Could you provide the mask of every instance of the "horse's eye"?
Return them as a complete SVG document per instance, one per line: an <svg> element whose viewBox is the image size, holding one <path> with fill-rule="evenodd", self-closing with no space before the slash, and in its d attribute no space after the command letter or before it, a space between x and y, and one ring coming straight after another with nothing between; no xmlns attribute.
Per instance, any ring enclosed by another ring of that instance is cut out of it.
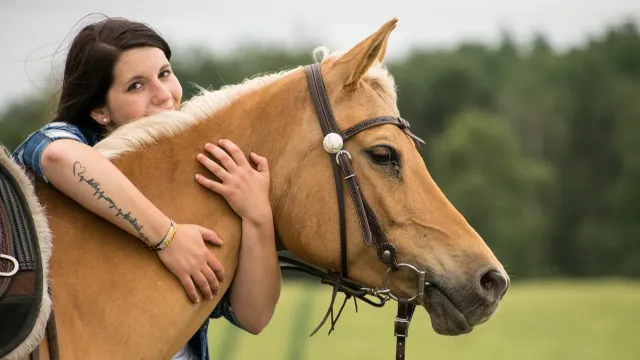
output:
<svg viewBox="0 0 640 360"><path fill-rule="evenodd" d="M386 146L376 146L368 151L369 156L374 163L381 165L399 164L399 161L396 150Z"/></svg>

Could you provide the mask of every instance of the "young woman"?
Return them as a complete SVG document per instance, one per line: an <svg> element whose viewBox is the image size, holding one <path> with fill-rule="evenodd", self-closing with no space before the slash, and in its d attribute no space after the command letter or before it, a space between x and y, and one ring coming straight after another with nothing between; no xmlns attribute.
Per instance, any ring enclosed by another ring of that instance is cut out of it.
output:
<svg viewBox="0 0 640 360"><path fill-rule="evenodd" d="M183 90L170 65L171 50L165 40L147 25L122 19L106 19L83 28L73 40L66 59L62 88L58 109L53 121L30 135L12 154L17 162L88 209L138 238L154 250L168 269L180 280L191 300L198 303L201 294L205 301L217 293L219 282L224 280L224 271L220 263L205 246L205 241L218 245L223 244L214 231L194 224L176 224L151 203L115 166L92 147L112 129L157 112L179 109ZM214 191L220 187L233 186L238 192L225 198L243 220L243 235L238 270L233 283L212 314L212 318L224 317L237 326L253 334L259 333L269 322L280 294L281 279L275 246L273 222L269 198L269 175L267 159L252 153L251 160L258 166L255 171L247 160L231 165L245 168L249 176L237 176L241 172L229 170L223 183L218 183L200 174L194 174L195 181ZM107 202L97 200L90 187L83 186L73 178L72 165L78 161L91 167L91 175L117 206L131 212L129 219L114 216ZM208 359L207 321L173 359ZM230 150L238 147L229 140L222 140L217 144L209 144L204 148L219 160L231 159L223 149ZM202 154L194 154L203 165L212 170L212 161Z"/></svg>

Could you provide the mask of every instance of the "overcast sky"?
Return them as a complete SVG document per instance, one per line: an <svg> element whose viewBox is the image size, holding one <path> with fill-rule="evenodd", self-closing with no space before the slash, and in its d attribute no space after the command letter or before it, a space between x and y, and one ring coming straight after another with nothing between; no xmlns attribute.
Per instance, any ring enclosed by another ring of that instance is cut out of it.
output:
<svg viewBox="0 0 640 360"><path fill-rule="evenodd" d="M313 1L269 0L233 0L229 1L203 0L173 0L169 2L158 0L0 0L0 110L8 101L43 88L43 84L51 81L52 60L57 65L63 60L63 53L53 58L55 51L81 18L90 13L102 13L146 22L161 32L175 50L189 46L205 46L217 51L227 51L247 39L265 43L303 44L326 45L332 49L350 46L376 30L387 20L397 16L399 22L391 37L387 55L398 56L411 46L429 47L450 45L463 40L495 41L501 28L509 29L520 39L528 39L534 31L543 31L555 46L564 48L580 42L588 35L601 31L605 25L626 17L640 18L640 0L448 0L436 1L414 0L320 0Z"/></svg>

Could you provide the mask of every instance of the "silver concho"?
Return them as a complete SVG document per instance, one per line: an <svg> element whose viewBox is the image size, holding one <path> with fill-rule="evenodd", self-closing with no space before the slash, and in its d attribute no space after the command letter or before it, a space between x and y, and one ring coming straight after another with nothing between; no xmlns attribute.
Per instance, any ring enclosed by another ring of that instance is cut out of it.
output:
<svg viewBox="0 0 640 360"><path fill-rule="evenodd" d="M331 154L335 154L337 153L342 149L343 145L343 140L341 136L339 134L335 133L328 133L324 138L323 142L323 146L326 151Z"/></svg>

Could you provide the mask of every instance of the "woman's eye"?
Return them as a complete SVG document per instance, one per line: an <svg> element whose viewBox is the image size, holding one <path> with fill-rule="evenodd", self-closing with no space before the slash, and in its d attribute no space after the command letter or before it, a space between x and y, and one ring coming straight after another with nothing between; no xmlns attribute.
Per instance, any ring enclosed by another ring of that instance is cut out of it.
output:
<svg viewBox="0 0 640 360"><path fill-rule="evenodd" d="M136 90L142 87L142 83L138 82L134 82L128 87L127 91L131 91Z"/></svg>
<svg viewBox="0 0 640 360"><path fill-rule="evenodd" d="M161 72L160 75L161 78L166 77L168 77L171 73L171 71L169 70L165 70Z"/></svg>

